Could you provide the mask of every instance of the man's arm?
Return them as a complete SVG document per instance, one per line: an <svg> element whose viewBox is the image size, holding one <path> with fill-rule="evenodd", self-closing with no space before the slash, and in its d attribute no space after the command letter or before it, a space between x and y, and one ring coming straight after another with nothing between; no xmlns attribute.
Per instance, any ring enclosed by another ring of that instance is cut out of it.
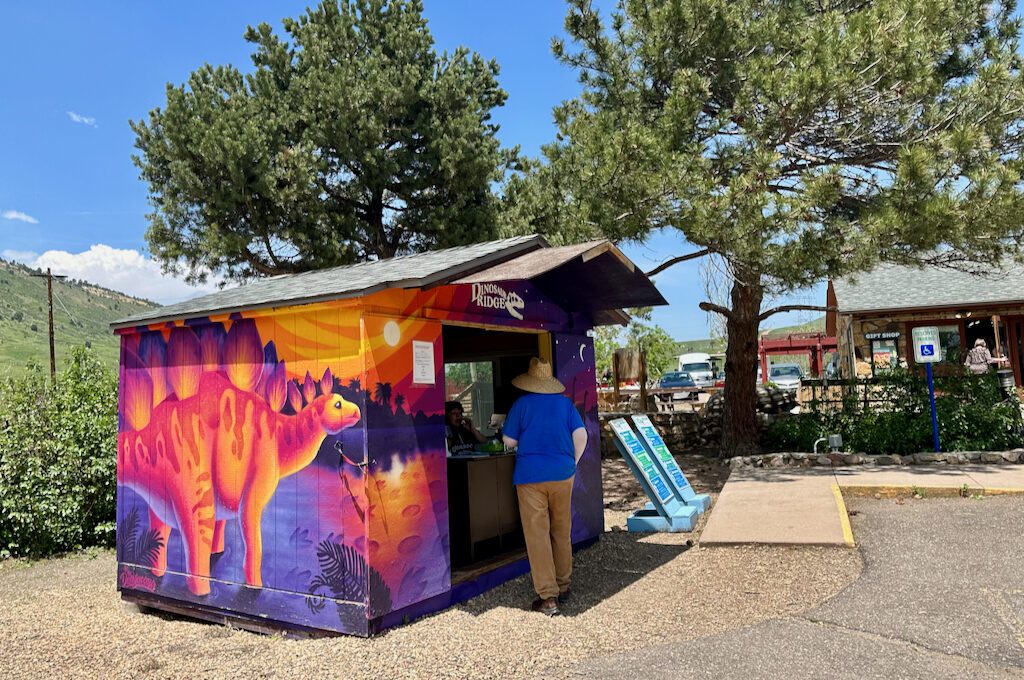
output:
<svg viewBox="0 0 1024 680"><path fill-rule="evenodd" d="M577 464L585 452L588 440L588 435L586 429L583 427L575 429L572 433L572 439L574 447L575 461Z"/></svg>

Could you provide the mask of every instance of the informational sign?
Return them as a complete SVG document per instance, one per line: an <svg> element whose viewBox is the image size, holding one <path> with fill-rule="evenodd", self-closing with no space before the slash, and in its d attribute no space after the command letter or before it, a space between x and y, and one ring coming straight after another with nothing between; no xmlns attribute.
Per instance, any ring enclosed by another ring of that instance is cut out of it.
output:
<svg viewBox="0 0 1024 680"><path fill-rule="evenodd" d="M652 452L656 460L674 487L678 499L687 504L697 506L699 511L703 512L710 504L710 498L705 494L697 494L694 490L658 431L647 415L636 415L632 417L635 426L648 451Z"/></svg>
<svg viewBox="0 0 1024 680"><path fill-rule="evenodd" d="M418 341L412 341L413 361L413 366L412 383L420 385L434 385L436 381L436 376L434 354L434 346L432 342Z"/></svg>
<svg viewBox="0 0 1024 680"><path fill-rule="evenodd" d="M936 363L942 361L943 357L938 328L934 326L926 326L924 327L915 327L912 331L912 337L916 362L923 364Z"/></svg>
<svg viewBox="0 0 1024 680"><path fill-rule="evenodd" d="M625 450L632 459L656 497L651 499L663 504L675 499L674 495L663 475L642 444L637 438L632 429L625 420L620 418L611 421L610 425L616 436L623 445Z"/></svg>
<svg viewBox="0 0 1024 680"><path fill-rule="evenodd" d="M680 490L691 486L658 432L648 417L644 415L633 416L633 420L641 436L646 441L660 464L676 487Z"/></svg>

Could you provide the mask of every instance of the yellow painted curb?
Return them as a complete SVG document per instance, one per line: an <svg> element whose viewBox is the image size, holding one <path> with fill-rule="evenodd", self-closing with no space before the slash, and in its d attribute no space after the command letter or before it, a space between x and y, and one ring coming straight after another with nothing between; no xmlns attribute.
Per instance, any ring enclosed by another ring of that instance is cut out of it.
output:
<svg viewBox="0 0 1024 680"><path fill-rule="evenodd" d="M1024 495L1024 488L990 488L986 487L983 490L984 495Z"/></svg>
<svg viewBox="0 0 1024 680"><path fill-rule="evenodd" d="M841 485L841 491L846 494L857 497L869 497L877 495L888 498L908 497L919 491L924 497L941 498L969 496L1000 495L1024 495L1024 488L993 488L970 485L966 487L915 485Z"/></svg>
<svg viewBox="0 0 1024 680"><path fill-rule="evenodd" d="M840 487L834 483L831 486L838 510L843 536L843 540L848 547L855 547L855 543L850 523L848 514Z"/></svg>

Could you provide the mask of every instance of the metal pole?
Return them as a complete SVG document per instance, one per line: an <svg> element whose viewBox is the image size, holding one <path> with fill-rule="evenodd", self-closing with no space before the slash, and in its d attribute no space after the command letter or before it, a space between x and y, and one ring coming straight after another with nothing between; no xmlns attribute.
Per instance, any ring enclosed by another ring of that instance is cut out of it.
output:
<svg viewBox="0 0 1024 680"><path fill-rule="evenodd" d="M940 445L938 424L936 408L933 375L931 361L926 364L926 370L930 402L932 429L933 433L934 449L937 454L940 450Z"/></svg>

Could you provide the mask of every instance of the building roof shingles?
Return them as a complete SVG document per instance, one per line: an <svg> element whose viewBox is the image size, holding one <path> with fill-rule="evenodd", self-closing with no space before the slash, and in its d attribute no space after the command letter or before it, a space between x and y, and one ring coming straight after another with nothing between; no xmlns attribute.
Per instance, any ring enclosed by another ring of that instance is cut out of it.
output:
<svg viewBox="0 0 1024 680"><path fill-rule="evenodd" d="M271 306L278 306L352 297L391 287L417 287L442 283L546 246L540 236L522 236L512 238L350 265L267 278L152 310L116 321L110 325L115 328Z"/></svg>
<svg viewBox="0 0 1024 680"><path fill-rule="evenodd" d="M1000 303L1024 302L1024 265L1008 264L983 276L941 268L930 267L920 268L884 263L872 271L832 282L840 313L888 311L907 309L967 307Z"/></svg>

